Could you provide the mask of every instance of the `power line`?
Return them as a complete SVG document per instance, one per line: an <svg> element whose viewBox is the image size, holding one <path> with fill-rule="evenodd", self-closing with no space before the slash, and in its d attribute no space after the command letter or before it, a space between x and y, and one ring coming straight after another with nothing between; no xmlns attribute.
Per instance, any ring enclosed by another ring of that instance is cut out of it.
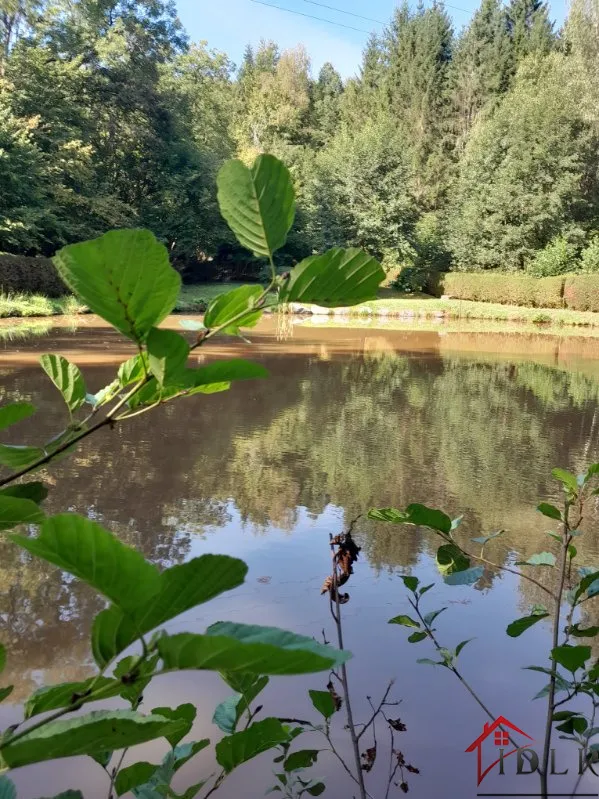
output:
<svg viewBox="0 0 599 799"><path fill-rule="evenodd" d="M340 27L367 34L371 33L370 31L330 20L290 9L260 0L251 0L251 2L283 11L304 17L316 20Z"/></svg>
<svg viewBox="0 0 599 799"><path fill-rule="evenodd" d="M316 0L304 0L302 1L310 4L321 7L341 13L354 17L368 21L374 22L382 25L386 25L387 23L383 21L358 14L344 10L340 8L324 4L325 3L316 2Z"/></svg>

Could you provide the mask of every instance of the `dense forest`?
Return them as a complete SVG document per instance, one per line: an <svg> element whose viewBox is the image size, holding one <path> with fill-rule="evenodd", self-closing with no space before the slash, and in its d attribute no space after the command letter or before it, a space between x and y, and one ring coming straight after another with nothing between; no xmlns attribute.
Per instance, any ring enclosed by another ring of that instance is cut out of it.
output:
<svg viewBox="0 0 599 799"><path fill-rule="evenodd" d="M239 67L204 43L191 44L169 0L0 0L0 251L48 255L67 242L89 238L115 227L146 226L165 242L187 277L258 276L260 267L241 254L221 219L216 202L215 175L223 160L236 156L247 162L265 150L283 159L291 169L299 199L297 222L282 258L283 263L334 244L359 245L381 258L388 269L409 266L404 275L430 269L528 271L539 276L576 270L599 271L599 168L599 0L573 0L564 28L556 31L541 0L484 0L465 29L456 33L442 4L398 7L383 34L369 38L358 75L344 82L330 62L314 77L304 46L282 52L273 41L248 49Z"/></svg>

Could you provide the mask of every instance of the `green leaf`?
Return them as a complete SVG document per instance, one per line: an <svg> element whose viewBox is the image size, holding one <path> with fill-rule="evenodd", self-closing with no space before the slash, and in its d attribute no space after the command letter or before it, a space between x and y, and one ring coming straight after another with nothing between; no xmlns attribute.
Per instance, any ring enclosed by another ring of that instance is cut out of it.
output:
<svg viewBox="0 0 599 799"><path fill-rule="evenodd" d="M226 699L217 706L213 715L212 721L219 729L227 734L234 733L238 719L237 709L242 698L241 694L234 694Z"/></svg>
<svg viewBox="0 0 599 799"><path fill-rule="evenodd" d="M456 648L455 652L455 656L458 657L467 644L475 640L473 637L472 639L468 639L461 642L460 642Z"/></svg>
<svg viewBox="0 0 599 799"><path fill-rule="evenodd" d="M215 746L217 762L227 773L261 753L270 749L288 740L288 733L278 719L268 718L262 721L254 723L245 730L224 738Z"/></svg>
<svg viewBox="0 0 599 799"><path fill-rule="evenodd" d="M11 685L4 688L0 688L0 702L4 701L7 697L11 695L14 689L14 685Z"/></svg>
<svg viewBox="0 0 599 799"><path fill-rule="evenodd" d="M83 795L80 791L76 790L68 790L50 798L53 799L84 799ZM47 797L41 799L48 799Z"/></svg>
<svg viewBox="0 0 599 799"><path fill-rule="evenodd" d="M94 701L119 696L121 685L119 680L102 677L92 677L84 681L76 682L68 682L56 685L44 686L33 693L25 703L25 720L38 714L67 707L72 705L75 710L91 691L92 687L95 695Z"/></svg>
<svg viewBox="0 0 599 799"><path fill-rule="evenodd" d="M518 637L528 629L543 619L548 617L550 614L546 613L536 613L519 619L509 624L506 630L509 637Z"/></svg>
<svg viewBox="0 0 599 799"><path fill-rule="evenodd" d="M249 707L254 700L264 689L269 682L269 678L265 676L256 676L255 674L247 673L223 672L221 676L229 686L239 694L239 699L235 708L235 724L238 722L242 715ZM230 697L228 701L232 704L234 697ZM218 723L213 717L213 723Z"/></svg>
<svg viewBox="0 0 599 799"><path fill-rule="evenodd" d="M209 739L203 739L199 741L180 744L174 748L172 753L173 757L173 769L175 773L177 771L186 763L200 751L206 748L210 743Z"/></svg>
<svg viewBox="0 0 599 799"><path fill-rule="evenodd" d="M10 529L20 524L40 524L45 518L44 514L36 503L28 499L21 499L16 497L0 494L0 530L5 530Z"/></svg>
<svg viewBox="0 0 599 799"><path fill-rule="evenodd" d="M401 578L406 588L414 593L418 587L419 583L419 579L414 576L405 576L404 574Z"/></svg>
<svg viewBox="0 0 599 799"><path fill-rule="evenodd" d="M421 624L417 621L406 615L399 615L394 617L387 622L390 624L396 624L408 627L420 628Z"/></svg>
<svg viewBox="0 0 599 799"><path fill-rule="evenodd" d="M323 691L309 690L309 696L314 707L327 721L336 711L336 705L329 691Z"/></svg>
<svg viewBox="0 0 599 799"><path fill-rule="evenodd" d="M516 565L547 566L554 567L556 563L556 556L552 553L544 552L534 554L525 561L520 561L515 564Z"/></svg>
<svg viewBox="0 0 599 799"><path fill-rule="evenodd" d="M304 790L312 796L320 796L326 789L325 783L319 782L309 786Z"/></svg>
<svg viewBox="0 0 599 799"><path fill-rule="evenodd" d="M36 447L0 444L0 464L7 466L13 469L19 469L28 466L47 455L44 450Z"/></svg>
<svg viewBox="0 0 599 799"><path fill-rule="evenodd" d="M153 328L147 338L147 343L149 366L151 372L161 386L176 378L177 374L182 370L186 363L189 355L189 345L183 337L174 331Z"/></svg>
<svg viewBox="0 0 599 799"><path fill-rule="evenodd" d="M0 776L0 799L17 799L17 793L16 788L14 784L8 777L4 776Z"/></svg>
<svg viewBox="0 0 599 799"><path fill-rule="evenodd" d="M375 509L369 511L368 518L381 521L386 521L399 524L410 524L420 526L426 526L436 531L446 535L450 533L452 529L452 519L441 511L429 508L420 504L410 504L405 512L393 508Z"/></svg>
<svg viewBox="0 0 599 799"><path fill-rule="evenodd" d="M96 662L101 668L136 640L142 634L149 632L186 611L242 584L248 568L241 560L222 555L203 555L184 564L171 567L160 574L159 589L152 599L128 615L114 605L98 614L94 621L92 631L92 649Z"/></svg>
<svg viewBox="0 0 599 799"><path fill-rule="evenodd" d="M6 649L4 645L0 643L0 672L1 674L4 670L6 665Z"/></svg>
<svg viewBox="0 0 599 799"><path fill-rule="evenodd" d="M64 247L54 256L54 262L64 282L88 307L129 338L139 343L143 342L151 329L162 321L173 309L177 300L181 283L180 275L170 266L167 250L149 230L128 229L111 231L96 239Z"/></svg>
<svg viewBox="0 0 599 799"><path fill-rule="evenodd" d="M284 245L295 215L295 198L290 173L283 163L271 155L259 155L250 169L238 160L227 161L221 168L217 176L218 202L223 217L241 244L257 256L269 257Z"/></svg>
<svg viewBox="0 0 599 799"><path fill-rule="evenodd" d="M17 402L15 403L7 404L0 406L0 430L8 427L20 421L29 417L34 414L36 409L34 405L26 402Z"/></svg>
<svg viewBox="0 0 599 799"><path fill-rule="evenodd" d="M548 503L540 503L537 508L543 515L549 518L561 521L562 518L561 513L558 508Z"/></svg>
<svg viewBox="0 0 599 799"><path fill-rule="evenodd" d="M433 588L435 584L430 584L426 586L425 586L421 589L420 590L420 595L421 597L426 593Z"/></svg>
<svg viewBox="0 0 599 799"><path fill-rule="evenodd" d="M136 787L149 781L159 767L156 765L145 762L138 762L120 770L115 781L115 787L117 795L121 796Z"/></svg>
<svg viewBox="0 0 599 799"><path fill-rule="evenodd" d="M60 355L52 354L41 355L40 362L43 369L61 394L70 412L74 412L84 405L86 400L86 389L84 379L78 367Z"/></svg>
<svg viewBox="0 0 599 799"><path fill-rule="evenodd" d="M131 704L132 708L136 709L143 692L153 677L159 658L157 653L152 656L140 662L138 657L131 655L120 660L117 664L114 670L114 677L120 681L120 688L119 695Z"/></svg>
<svg viewBox="0 0 599 799"><path fill-rule="evenodd" d="M370 300L376 299L379 285L385 279L385 272L377 260L362 250L354 248L346 249L335 247L320 255L307 257L291 270L289 278L282 283L280 291L280 302L294 302L313 303L324 307L351 306Z"/></svg>
<svg viewBox="0 0 599 799"><path fill-rule="evenodd" d="M449 585L471 585L477 582L484 575L484 567L480 566L476 566L468 569L450 574L444 577L444 582Z"/></svg>
<svg viewBox="0 0 599 799"><path fill-rule="evenodd" d="M28 499L39 505L48 495L48 491L42 482L31 482L8 486L0 490L0 498L3 496L19 498L20 499Z"/></svg>
<svg viewBox="0 0 599 799"><path fill-rule="evenodd" d="M161 716L165 718L181 722L181 726L175 733L164 736L174 749L184 736L188 734L192 727L197 713L196 707L190 703L180 704L177 708L161 707L152 708L152 714Z"/></svg>
<svg viewBox="0 0 599 799"><path fill-rule="evenodd" d="M106 768L110 762L114 753L108 750L96 752L91 755L92 759L102 767Z"/></svg>
<svg viewBox="0 0 599 799"><path fill-rule="evenodd" d="M574 672L579 669L583 668L586 662L591 656L591 646L579 646L563 645L556 648L552 649L551 654L552 659L557 663L561 665L569 671Z"/></svg>
<svg viewBox="0 0 599 799"><path fill-rule="evenodd" d="M439 615L447 609L447 606L440 609L429 613L424 616L424 621L429 627Z"/></svg>
<svg viewBox="0 0 599 799"><path fill-rule="evenodd" d="M231 335L237 335L240 327L255 327L262 314L261 310L253 311L256 302L263 292L262 287L258 285L245 285L232 290L215 298L209 305L204 318L204 325L209 329L218 328L231 322L222 332ZM240 319L236 319L241 313L245 315Z"/></svg>
<svg viewBox="0 0 599 799"><path fill-rule="evenodd" d="M487 543L491 540L500 536L505 532L501 530L494 533L488 534L490 535L477 537L471 539L473 542L478 543L484 546Z"/></svg>
<svg viewBox="0 0 599 799"><path fill-rule="evenodd" d="M577 637L596 637L599 633L599 626L594 626L586 628L581 628L578 623L571 627L569 631L572 636Z"/></svg>
<svg viewBox="0 0 599 799"><path fill-rule="evenodd" d="M437 551L436 558L437 566L441 574L448 575L459 572L466 571L470 566L470 559L454 544L444 544Z"/></svg>
<svg viewBox="0 0 599 799"><path fill-rule="evenodd" d="M349 653L320 644L313 639L276 628L238 624L230 622L220 622L211 626L204 635L185 633L161 638L157 645L166 669L206 669L224 671L250 671L270 675L302 674L326 670L345 662L349 657Z"/></svg>
<svg viewBox="0 0 599 799"><path fill-rule="evenodd" d="M291 753L286 759L284 763L284 770L287 772L291 772L311 767L316 763L320 750L298 750L298 751Z"/></svg>
<svg viewBox="0 0 599 799"><path fill-rule="evenodd" d="M418 664L425 665L437 666L441 665L441 666L445 665L443 661L435 661L429 658L421 658L416 661Z"/></svg>
<svg viewBox="0 0 599 799"><path fill-rule="evenodd" d="M180 727L180 722L173 722L158 716L145 716L136 712L123 710L94 711L86 715L70 719L51 722L30 732L13 743L8 742L2 750L2 755L8 767L15 768L33 763L59 758L81 755L89 755L100 750L120 750L174 733Z"/></svg>
<svg viewBox="0 0 599 799"><path fill-rule="evenodd" d="M134 549L123 544L111 533L87 518L73 514L61 514L45 520L37 539L11 534L12 540L36 556L54 564L89 584L124 609L132 609L145 603L159 591L160 576L156 568Z"/></svg>
<svg viewBox="0 0 599 799"><path fill-rule="evenodd" d="M581 734L585 732L588 726L588 721L584 717L577 715L573 715L555 728L559 731L570 735L577 734Z"/></svg>
<svg viewBox="0 0 599 799"><path fill-rule="evenodd" d="M553 477L562 483L565 489L576 495L578 492L579 488L576 476L565 470L560 468L556 468L551 471Z"/></svg>
<svg viewBox="0 0 599 799"><path fill-rule="evenodd" d="M180 326L186 330L196 332L206 330L206 325L201 321L193 320L189 319L185 319L179 321Z"/></svg>
<svg viewBox="0 0 599 799"><path fill-rule="evenodd" d="M147 354L143 353L134 356L121 364L118 371L119 385L123 388L138 382L147 376L149 369L149 364Z"/></svg>
<svg viewBox="0 0 599 799"><path fill-rule="evenodd" d="M428 635L427 632L421 631L423 632L415 632L410 635L407 640L411 643L417 643L427 638Z"/></svg>

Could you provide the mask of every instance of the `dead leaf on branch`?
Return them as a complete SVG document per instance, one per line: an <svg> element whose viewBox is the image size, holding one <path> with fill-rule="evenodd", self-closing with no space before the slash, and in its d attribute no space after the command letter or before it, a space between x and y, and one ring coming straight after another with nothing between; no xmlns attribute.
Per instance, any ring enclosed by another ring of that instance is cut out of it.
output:
<svg viewBox="0 0 599 799"><path fill-rule="evenodd" d="M361 767L364 772L370 772L375 764L377 752L376 743L374 746L368 749L363 753L361 755L363 762Z"/></svg>

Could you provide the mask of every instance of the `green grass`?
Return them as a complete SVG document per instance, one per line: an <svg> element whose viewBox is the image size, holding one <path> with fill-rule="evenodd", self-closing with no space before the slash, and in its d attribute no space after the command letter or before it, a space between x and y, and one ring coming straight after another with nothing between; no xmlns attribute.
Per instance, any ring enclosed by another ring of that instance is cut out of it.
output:
<svg viewBox="0 0 599 799"><path fill-rule="evenodd" d="M74 297L70 296L54 299L34 294L2 294L0 296L0 318L41 317L46 317L58 315L69 315L83 313L88 310Z"/></svg>
<svg viewBox="0 0 599 799"><path fill-rule="evenodd" d="M541 325L545 324L577 326L599 326L599 313L574 311L567 309L541 309L470 301L437 299L424 294L414 295L407 295L384 288L379 299L346 309L350 316L365 314L399 316L418 316L429 317L442 316L449 319L471 319L533 323Z"/></svg>
<svg viewBox="0 0 599 799"><path fill-rule="evenodd" d="M174 309L175 313L203 313L211 301L220 295L245 284L236 282L227 282L225 283L213 283L190 285L184 285L181 290L177 303Z"/></svg>

